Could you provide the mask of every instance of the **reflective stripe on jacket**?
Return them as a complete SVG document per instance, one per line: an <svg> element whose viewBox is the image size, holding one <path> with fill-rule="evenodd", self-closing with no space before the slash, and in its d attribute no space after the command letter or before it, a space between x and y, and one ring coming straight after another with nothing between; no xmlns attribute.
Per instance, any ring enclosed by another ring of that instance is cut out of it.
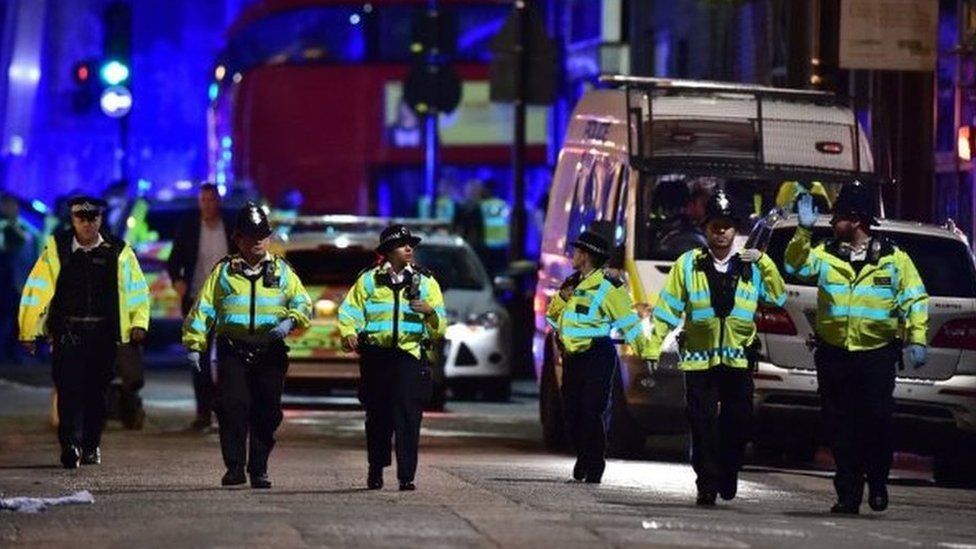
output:
<svg viewBox="0 0 976 549"><path fill-rule="evenodd" d="M546 314L546 320L557 332L564 349L572 355L590 349L593 339L610 337L612 331L617 330L638 355L644 356L649 342L644 324L636 311L627 284L615 277L608 277L603 270L597 269L579 282L568 300L564 300L559 293L554 294Z"/></svg>
<svg viewBox="0 0 976 549"><path fill-rule="evenodd" d="M816 335L829 344L852 351L877 349L890 343L899 336L900 325L904 325L904 338L909 343L927 345L928 295L914 264L907 254L887 241L877 241L881 248L876 261L867 261L858 274L847 260L837 256L828 249L828 242L812 247L810 230L798 227L785 252L785 268L787 273L801 278L818 281Z"/></svg>
<svg viewBox="0 0 976 549"><path fill-rule="evenodd" d="M312 308L312 302L300 279L286 261L273 255L271 259L276 277L275 284L269 287L265 286L264 276L260 276L253 280L245 276L241 268L243 261L237 254L224 258L215 266L201 289L198 297L184 322L182 340L187 349L202 352L207 348L207 339L210 331L233 338L250 339L259 339L285 319L290 318L294 320L293 329L305 329L309 325Z"/></svg>
<svg viewBox="0 0 976 549"><path fill-rule="evenodd" d="M55 236L48 236L42 253L33 267L25 284L20 303L18 319L21 341L31 341L48 335L47 319L61 269L61 263ZM121 341L126 344L129 340L129 333L132 328L141 328L148 331L150 311L148 286L135 254L129 245L124 243L118 258L118 286L119 324Z"/></svg>
<svg viewBox="0 0 976 549"><path fill-rule="evenodd" d="M396 292L381 280L390 276L375 266L361 275L346 295L339 309L339 332L344 337L363 334L371 344L383 347L393 347L394 345L420 359L422 341L443 338L447 325L446 311L440 286L434 277L414 269L412 276L420 276L419 298L433 308L434 314L426 318L410 309L407 293L410 287L406 284Z"/></svg>
<svg viewBox="0 0 976 549"><path fill-rule="evenodd" d="M782 307L786 297L784 281L772 260L765 253L756 263L743 265L744 269L748 268L747 276L739 276L734 299L734 307L725 319L717 317L711 303L711 295L706 273L698 265L700 261L712 261L706 248L698 248L684 253L674 263L654 306L650 356L655 360L660 357L663 340L668 333L679 326L684 315L684 335L680 349L679 368L683 370L704 370L720 365L743 368L748 366L745 348L755 339L756 327L754 318L759 301Z"/></svg>

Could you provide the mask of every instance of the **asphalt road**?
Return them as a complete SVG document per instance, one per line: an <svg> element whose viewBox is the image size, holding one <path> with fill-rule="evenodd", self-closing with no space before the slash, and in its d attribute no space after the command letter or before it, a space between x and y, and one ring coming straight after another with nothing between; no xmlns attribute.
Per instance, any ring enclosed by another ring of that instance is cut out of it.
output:
<svg viewBox="0 0 976 549"><path fill-rule="evenodd" d="M891 492L892 504L887 513L841 518L825 513L834 499L828 471L751 468L743 473L738 498L709 510L694 506L694 474L686 463L611 460L602 485L570 483L571 457L547 454L538 442L537 407L529 384L520 386L510 404L451 403L447 412L425 416L417 492L397 492L394 471L387 470L385 490L367 492L362 412L341 403L318 409L288 410L271 463L272 490L218 487L222 470L216 434L193 434L182 429L192 419L190 390L185 372L154 373L144 392L151 416L144 430L133 433L111 424L103 444L103 464L68 472L58 467L55 434L45 425L49 392L34 372L7 374L19 382L0 380L0 498L19 496L59 496L86 489L94 496L94 504L52 507L37 515L0 510L0 547L462 547L886 547L976 547L976 492L935 487L914 462L896 472Z"/></svg>

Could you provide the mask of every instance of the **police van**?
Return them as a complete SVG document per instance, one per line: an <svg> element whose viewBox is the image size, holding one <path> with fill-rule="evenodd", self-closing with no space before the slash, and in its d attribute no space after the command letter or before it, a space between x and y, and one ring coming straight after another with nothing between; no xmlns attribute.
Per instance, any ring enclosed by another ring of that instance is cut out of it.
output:
<svg viewBox="0 0 976 549"><path fill-rule="evenodd" d="M870 146L853 110L842 99L830 93L722 83L616 76L601 79L608 88L589 91L580 100L572 115L554 174L546 216L535 301L534 359L540 390L540 414L546 445L554 449L564 445L559 389L562 372L559 352L544 316L549 300L572 270L570 243L587 228L603 233L614 246L610 266L624 272L639 312L648 316L674 260L683 252L706 243L699 226L707 197L718 187L725 190L742 210L740 235L748 235L753 223L776 205L788 208L802 186L816 185L826 202L842 184L856 178L877 185ZM684 378L678 370L673 336L670 356L662 356L662 370L651 380L644 365L616 333L622 368L613 385L614 413L609 435L611 454L621 457L640 455L648 435L684 434Z"/></svg>

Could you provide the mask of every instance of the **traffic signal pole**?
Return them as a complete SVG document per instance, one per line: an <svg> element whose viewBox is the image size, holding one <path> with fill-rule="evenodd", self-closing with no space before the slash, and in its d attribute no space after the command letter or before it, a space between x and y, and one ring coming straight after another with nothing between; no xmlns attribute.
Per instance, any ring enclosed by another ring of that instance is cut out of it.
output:
<svg viewBox="0 0 976 549"><path fill-rule="evenodd" d="M513 103L514 113L514 130L512 156L513 181L512 192L511 239L509 249L509 258L512 262L524 259L526 214L525 207L525 173L526 135L526 86L527 82L526 71L526 47L525 32L527 13L527 6L525 0L515 0L513 8L516 12L515 33L516 37L515 56L515 95Z"/></svg>

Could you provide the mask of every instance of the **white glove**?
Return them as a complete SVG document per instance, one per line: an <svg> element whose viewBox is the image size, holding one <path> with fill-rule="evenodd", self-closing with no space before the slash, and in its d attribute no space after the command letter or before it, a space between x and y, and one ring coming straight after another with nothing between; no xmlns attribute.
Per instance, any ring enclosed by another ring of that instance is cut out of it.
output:
<svg viewBox="0 0 976 549"><path fill-rule="evenodd" d="M742 261L748 263L754 263L758 261L763 256L763 252L757 249L753 248L747 248L739 251L739 256Z"/></svg>
<svg viewBox="0 0 976 549"><path fill-rule="evenodd" d="M200 352L196 351L189 351L186 356L187 362L193 367L195 371L200 372L201 368L200 364L201 356Z"/></svg>

